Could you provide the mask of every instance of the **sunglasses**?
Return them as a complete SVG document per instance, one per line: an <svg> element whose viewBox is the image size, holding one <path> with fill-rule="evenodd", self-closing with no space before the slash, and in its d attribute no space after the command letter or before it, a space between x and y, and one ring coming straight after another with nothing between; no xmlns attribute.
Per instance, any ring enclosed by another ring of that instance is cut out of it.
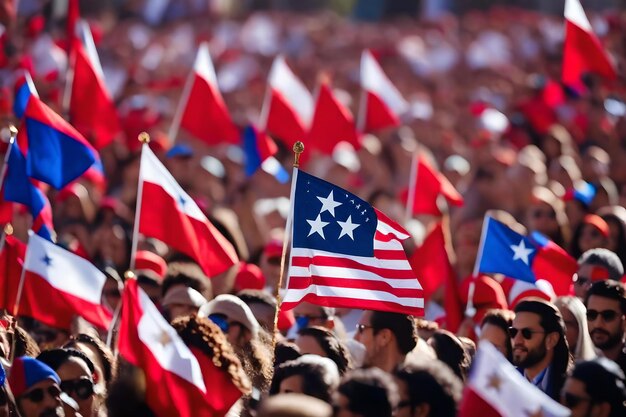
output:
<svg viewBox="0 0 626 417"><path fill-rule="evenodd" d="M364 324L357 324L356 327L358 335L363 333L365 329L370 328L374 328L373 326L369 326Z"/></svg>
<svg viewBox="0 0 626 417"><path fill-rule="evenodd" d="M545 333L545 331L531 330L533 329L527 328L518 329L514 327L509 327L509 334L511 339L513 339L517 336L518 332L520 332L523 338L527 340L530 340L533 336L533 334L538 333Z"/></svg>
<svg viewBox="0 0 626 417"><path fill-rule="evenodd" d="M44 398L46 391L53 399L59 399L61 393L61 389L56 385L52 385L45 390L41 388L34 389L26 393L22 394L22 398L25 398L32 402L36 403L40 403Z"/></svg>
<svg viewBox="0 0 626 417"><path fill-rule="evenodd" d="M601 311L593 310L587 310L586 314L588 322L589 321L593 321L597 319L599 315L600 316L602 317L603 321L607 322L611 322L617 318L619 313L613 310L605 310Z"/></svg>
<svg viewBox="0 0 626 417"><path fill-rule="evenodd" d="M579 405L582 402L586 402L591 401L591 398L586 398L582 397L566 392L565 392L561 394L561 403L568 408L572 409Z"/></svg>
<svg viewBox="0 0 626 417"><path fill-rule="evenodd" d="M208 316L208 318L221 329L223 333L227 333L232 326L243 326L241 323L233 321L231 322L228 321L227 317L221 314L212 314Z"/></svg>
<svg viewBox="0 0 626 417"><path fill-rule="evenodd" d="M93 395L94 391L94 385L92 381L85 377L81 378L61 381L60 387L62 391L71 396L74 392L80 400L84 400L88 398Z"/></svg>

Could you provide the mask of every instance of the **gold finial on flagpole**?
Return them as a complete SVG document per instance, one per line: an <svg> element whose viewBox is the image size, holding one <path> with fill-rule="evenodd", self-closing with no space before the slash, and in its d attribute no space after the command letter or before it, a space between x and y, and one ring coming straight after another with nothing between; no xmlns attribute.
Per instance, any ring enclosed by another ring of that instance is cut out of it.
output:
<svg viewBox="0 0 626 417"><path fill-rule="evenodd" d="M304 151L305 148L303 142L299 141L296 141L293 146L294 158L294 162L293 166L298 169L300 161L300 156Z"/></svg>
<svg viewBox="0 0 626 417"><path fill-rule="evenodd" d="M12 124L10 125L9 126L9 130L12 138L16 138L18 131L16 127Z"/></svg>
<svg viewBox="0 0 626 417"><path fill-rule="evenodd" d="M143 131L142 132L138 134L138 139L142 144L145 143L149 143L150 141L150 136L147 132Z"/></svg>
<svg viewBox="0 0 626 417"><path fill-rule="evenodd" d="M4 233L7 235L12 235L14 231L14 229L10 222L4 225Z"/></svg>
<svg viewBox="0 0 626 417"><path fill-rule="evenodd" d="M130 270L127 270L124 274L124 276L125 280L136 279L136 276L134 272Z"/></svg>

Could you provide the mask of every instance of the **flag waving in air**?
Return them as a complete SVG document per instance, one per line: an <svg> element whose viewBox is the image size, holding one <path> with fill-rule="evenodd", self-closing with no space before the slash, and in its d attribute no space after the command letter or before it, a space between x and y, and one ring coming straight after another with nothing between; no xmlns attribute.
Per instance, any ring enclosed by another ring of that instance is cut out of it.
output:
<svg viewBox="0 0 626 417"><path fill-rule="evenodd" d="M383 214L358 197L339 187L299 170L295 170L292 207L293 229L289 271L289 280L283 303L284 309L290 309L302 301L325 306L367 309L412 314L418 316L423 315L424 300L421 286L408 261L401 242L410 236L406 231Z"/></svg>
<svg viewBox="0 0 626 417"><path fill-rule="evenodd" d="M254 125L249 125L244 128L242 139L242 147L244 151L245 159L245 170L246 176L251 177L261 166L264 171L272 175L281 183L286 183L289 179L288 173L274 156L278 150L276 143L266 134L257 130Z"/></svg>

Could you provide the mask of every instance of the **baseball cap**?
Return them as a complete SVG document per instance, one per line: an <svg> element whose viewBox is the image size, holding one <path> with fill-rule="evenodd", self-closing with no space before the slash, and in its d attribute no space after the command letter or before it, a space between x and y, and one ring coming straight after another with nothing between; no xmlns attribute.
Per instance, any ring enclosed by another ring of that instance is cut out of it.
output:
<svg viewBox="0 0 626 417"><path fill-rule="evenodd" d="M221 314L225 316L230 320L240 323L251 332L254 337L257 337L259 332L260 326L249 307L239 298L230 294L221 294L211 301L205 304L200 308L199 313L200 316L207 317L213 314Z"/></svg>
<svg viewBox="0 0 626 417"><path fill-rule="evenodd" d="M11 390L16 398L20 397L26 391L38 383L48 379L60 384L60 379L54 370L44 363L34 358L26 356L22 356L15 359L11 368L11 371L8 379Z"/></svg>

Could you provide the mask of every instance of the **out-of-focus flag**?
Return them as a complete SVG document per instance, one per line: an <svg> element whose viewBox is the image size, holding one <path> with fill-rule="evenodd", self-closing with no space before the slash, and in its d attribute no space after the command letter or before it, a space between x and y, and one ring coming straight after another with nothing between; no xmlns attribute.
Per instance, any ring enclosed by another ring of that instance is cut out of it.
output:
<svg viewBox="0 0 626 417"><path fill-rule="evenodd" d="M245 156L245 172L248 177L252 176L261 166L265 172L274 176L280 183L286 183L289 179L289 174L274 156L278 149L276 143L266 134L257 130L253 125L249 125L244 129L243 136L243 148Z"/></svg>

